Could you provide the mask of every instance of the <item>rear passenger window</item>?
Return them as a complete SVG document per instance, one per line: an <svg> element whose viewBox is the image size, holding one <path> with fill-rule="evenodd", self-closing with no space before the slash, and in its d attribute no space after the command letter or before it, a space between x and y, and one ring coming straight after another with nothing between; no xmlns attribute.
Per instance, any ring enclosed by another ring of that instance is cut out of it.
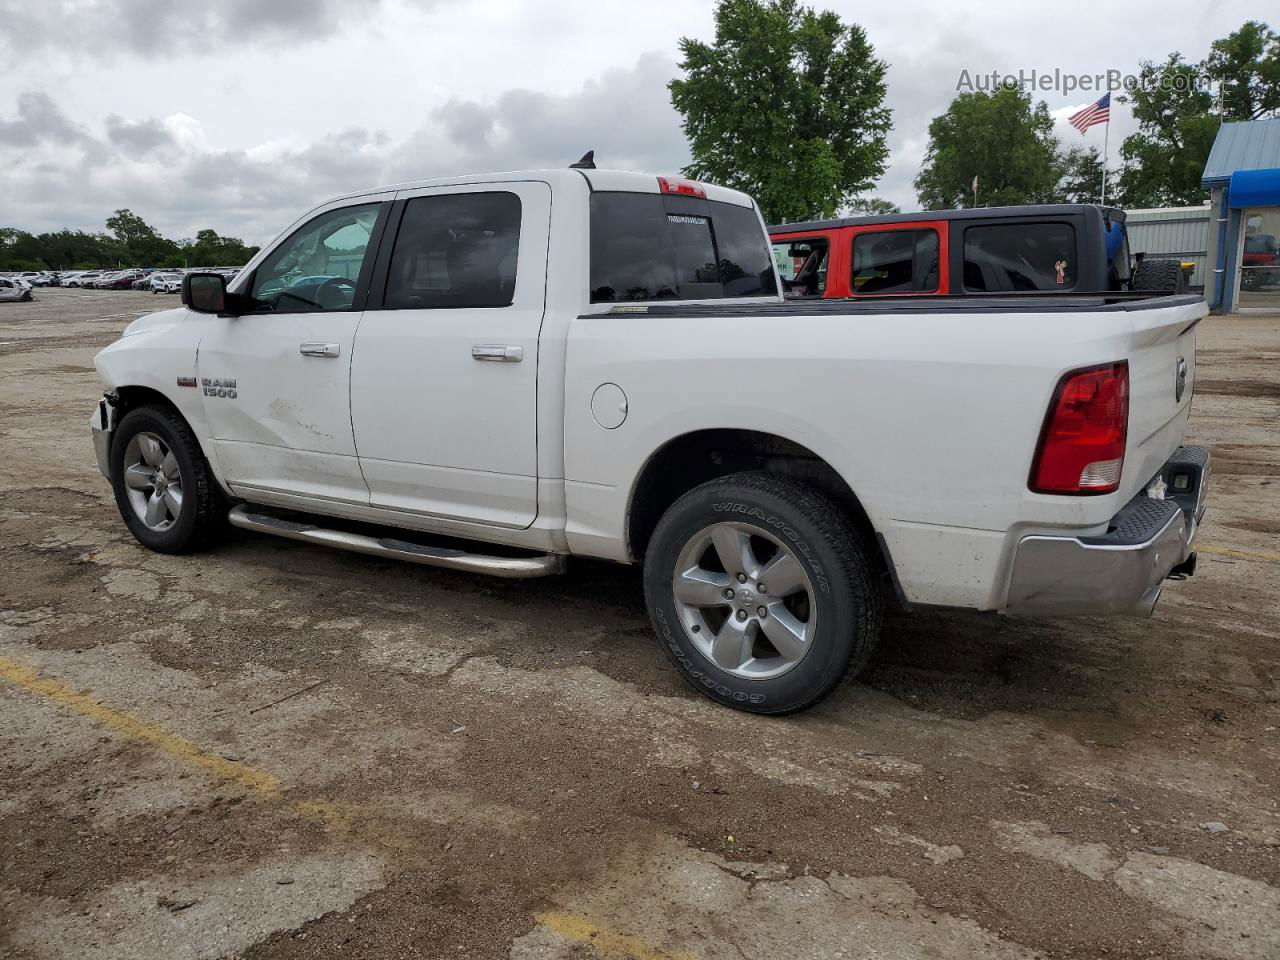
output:
<svg viewBox="0 0 1280 960"><path fill-rule="evenodd" d="M512 304L516 277L521 214L520 198L510 192L478 192L413 198L407 202L392 253L384 304L385 309L500 307Z"/></svg>
<svg viewBox="0 0 1280 960"><path fill-rule="evenodd" d="M964 232L964 285L967 290L991 292L1011 291L1062 290L1072 288L1076 282L1075 240L1074 229L1067 223L1028 223L1016 222L968 227Z"/></svg>
<svg viewBox="0 0 1280 960"><path fill-rule="evenodd" d="M686 300L775 295L776 289L771 252L757 214L752 208L688 197L641 193L599 192L591 194L590 253L590 302L640 301L670 299Z"/></svg>
<svg viewBox="0 0 1280 960"><path fill-rule="evenodd" d="M853 290L862 295L931 292L938 289L938 236L933 229L917 230L876 231L857 234L853 243Z"/></svg>

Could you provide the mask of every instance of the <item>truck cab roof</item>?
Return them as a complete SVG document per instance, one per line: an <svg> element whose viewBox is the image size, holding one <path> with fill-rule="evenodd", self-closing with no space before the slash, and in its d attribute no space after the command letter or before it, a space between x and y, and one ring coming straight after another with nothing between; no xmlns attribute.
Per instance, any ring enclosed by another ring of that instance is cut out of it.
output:
<svg viewBox="0 0 1280 960"><path fill-rule="evenodd" d="M705 193L705 198L712 201L729 203L754 209L754 202L749 195L733 189L700 181L692 181L675 174L651 174L607 169L553 168L476 174L401 182L342 195L326 202L330 203L379 193L487 183L499 183L519 181L539 181L548 183L555 189L575 188L584 181L590 191L660 193L659 179L676 180L693 184Z"/></svg>

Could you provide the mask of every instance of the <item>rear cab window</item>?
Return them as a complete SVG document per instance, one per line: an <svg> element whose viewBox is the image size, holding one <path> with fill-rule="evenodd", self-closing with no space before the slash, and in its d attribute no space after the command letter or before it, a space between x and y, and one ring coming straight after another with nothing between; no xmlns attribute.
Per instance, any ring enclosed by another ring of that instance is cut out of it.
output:
<svg viewBox="0 0 1280 960"><path fill-rule="evenodd" d="M693 197L663 194L597 191L590 197L590 301L598 303L777 296L772 254L757 213L753 208Z"/></svg>
<svg viewBox="0 0 1280 960"><path fill-rule="evenodd" d="M1015 220L1007 223L968 226L964 229L963 280L966 291L994 292L1015 291L1061 291L1074 288L1077 276L1076 239L1074 228L1069 223L1055 222L1032 223Z"/></svg>

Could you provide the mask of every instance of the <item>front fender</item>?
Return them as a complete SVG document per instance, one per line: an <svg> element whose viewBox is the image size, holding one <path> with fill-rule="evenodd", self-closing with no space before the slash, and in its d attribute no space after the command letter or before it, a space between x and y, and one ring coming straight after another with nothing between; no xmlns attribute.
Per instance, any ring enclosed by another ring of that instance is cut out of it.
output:
<svg viewBox="0 0 1280 960"><path fill-rule="evenodd" d="M96 371L109 393L122 400L114 415L121 417L135 396L157 396L173 406L192 430L219 483L224 486L196 378L196 361L200 337L199 322L194 316L182 324L161 325L123 337L100 351L94 359ZM110 447L109 433L115 428L115 421L101 421L110 415L113 405L108 401L106 414L102 412L102 403L94 415L95 421L102 422L104 429L94 433L96 450L101 442Z"/></svg>

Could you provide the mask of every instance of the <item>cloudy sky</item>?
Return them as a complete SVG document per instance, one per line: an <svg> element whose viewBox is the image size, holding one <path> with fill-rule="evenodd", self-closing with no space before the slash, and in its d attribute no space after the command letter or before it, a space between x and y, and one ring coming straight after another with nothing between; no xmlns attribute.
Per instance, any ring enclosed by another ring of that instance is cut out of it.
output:
<svg viewBox="0 0 1280 960"><path fill-rule="evenodd" d="M514 0L0 0L0 223L38 232L66 226L96 230L115 208L127 206L173 237L190 236L204 226L261 243L312 204L333 195L383 183L473 172L565 165L593 147L602 166L671 173L688 160L687 148L664 84L678 73L678 39L713 37L712 0L541 0L537 3ZM1135 70L1139 59L1161 59L1174 49L1198 60L1211 42L1259 14L1256 2L1129 4L1084 0L1062 5L993 0L976 3L816 3L864 26L888 69L888 104L894 112L890 164L875 193L914 210L912 183L926 146L928 121L951 101L959 76L1034 69L1085 74ZM1102 126L1082 138L1064 119L1099 94L1045 92L1063 143L1102 142ZM1134 125L1124 105L1113 108L1112 152Z"/></svg>

